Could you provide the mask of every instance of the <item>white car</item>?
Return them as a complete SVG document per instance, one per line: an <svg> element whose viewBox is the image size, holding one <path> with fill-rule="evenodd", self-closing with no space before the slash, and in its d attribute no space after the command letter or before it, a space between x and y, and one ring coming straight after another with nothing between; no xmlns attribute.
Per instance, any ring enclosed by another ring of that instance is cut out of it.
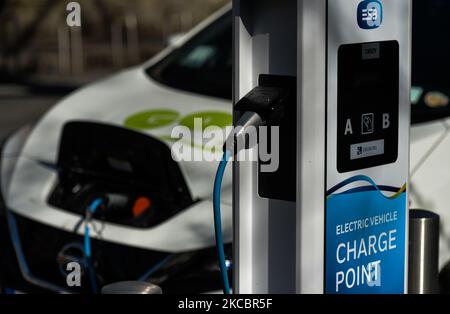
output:
<svg viewBox="0 0 450 314"><path fill-rule="evenodd" d="M0 286L31 292L42 289L60 292L95 292L95 286L126 280L148 280L160 285L165 292L202 292L220 289L220 280L215 253L212 206L212 188L217 162L173 162L170 149L174 142L170 135L174 126L181 125L192 128L194 117L202 117L210 125L228 126L231 122L232 66L231 40L232 36L230 7L225 7L147 63L124 71L112 77L81 89L58 103L33 126L25 126L9 137L2 148L1 163L1 189L5 211L0 230L7 230L11 238L4 246L8 249L1 255ZM448 86L445 75L436 75L437 71L449 70L448 57L445 62L428 56L443 42L441 37L437 42L428 41L427 50L416 40L413 57L413 116L411 151L411 207L432 210L441 215L442 229L440 263L441 268L450 258L450 125L448 99ZM86 209L93 200L106 194L111 202L93 215L92 265L85 264L84 229L80 227L86 220ZM67 287L65 265L71 260L95 269L95 276L80 287ZM231 199L231 174L228 170L223 186L222 208L225 242L230 243L232 238ZM417 25L435 26L442 19L434 19L433 2L415 1ZM434 35L416 26L415 39L427 40ZM203 151L203 147L194 145L191 149ZM227 253L231 260L231 248L227 244ZM449 45L445 42L446 52L450 53ZM428 65L440 65L430 69Z"/></svg>
<svg viewBox="0 0 450 314"><path fill-rule="evenodd" d="M7 242L8 251L1 250L0 286L28 292L42 289L60 292L88 292L109 283L127 280L149 280L161 286L166 293L218 291L221 285L215 250L212 203L213 182L218 162L175 162L171 155L171 133L174 126L181 125L191 128L195 117L203 117L204 127L210 125L227 126L232 123L230 98L232 91L231 13L229 5L209 18L166 50L145 64L124 71L100 82L89 85L70 95L58 103L33 126L26 126L11 135L3 145L1 159L1 189L8 228L2 223L2 240L10 237L4 232L7 228L12 240ZM87 208L94 199L107 195L109 204L94 214L92 230L92 263L95 269L95 283L83 277L81 288L69 288L66 283L66 263L74 261L84 265L83 224ZM231 172L224 178L223 219L224 240L230 244L232 236L231 213ZM199 145L191 148L202 151L203 147ZM226 251L232 252L229 244Z"/></svg>

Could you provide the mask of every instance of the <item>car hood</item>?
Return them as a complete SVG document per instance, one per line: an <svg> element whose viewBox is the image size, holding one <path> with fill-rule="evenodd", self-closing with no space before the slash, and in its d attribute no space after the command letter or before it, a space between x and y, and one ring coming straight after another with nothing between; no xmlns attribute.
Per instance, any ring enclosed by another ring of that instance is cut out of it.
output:
<svg viewBox="0 0 450 314"><path fill-rule="evenodd" d="M231 105L229 101L189 93L165 87L151 80L141 66L122 72L100 82L89 85L70 95L55 105L36 125L25 144L22 152L26 157L47 163L56 164L58 156L59 143L64 125L71 121L86 121L110 124L123 127L129 127L126 122L131 117L137 114L154 110L169 110L176 113L179 117L170 124L145 130L136 130L158 139L172 147L176 140L170 139L173 128L179 124L183 117L201 115L207 112L231 119ZM212 184L218 162L194 161L181 161L179 165L184 175L193 198L202 198L210 196L212 192ZM229 171L224 180L224 187L231 185L231 175ZM193 151L197 150L204 151L202 146L189 144Z"/></svg>

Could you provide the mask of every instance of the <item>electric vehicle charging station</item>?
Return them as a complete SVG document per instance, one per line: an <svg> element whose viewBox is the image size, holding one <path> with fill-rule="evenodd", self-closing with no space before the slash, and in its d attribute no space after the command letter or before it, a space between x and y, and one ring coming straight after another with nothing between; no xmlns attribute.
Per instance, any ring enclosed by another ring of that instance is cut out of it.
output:
<svg viewBox="0 0 450 314"><path fill-rule="evenodd" d="M244 113L239 105L255 87L294 88L296 97L285 99L286 118L280 122L280 165L276 173L263 174L257 162L237 161L233 163L234 197L233 293L405 293L407 285L409 137L410 118L411 0L233 0L234 47L234 84L235 124ZM257 148L250 148L250 153L257 155Z"/></svg>

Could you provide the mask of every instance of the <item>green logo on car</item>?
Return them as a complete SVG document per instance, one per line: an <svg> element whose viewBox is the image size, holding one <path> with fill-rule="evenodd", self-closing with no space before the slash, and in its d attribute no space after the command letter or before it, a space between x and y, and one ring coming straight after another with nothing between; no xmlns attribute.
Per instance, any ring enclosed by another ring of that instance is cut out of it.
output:
<svg viewBox="0 0 450 314"><path fill-rule="evenodd" d="M177 121L180 116L179 112L172 110L163 109L154 110L141 112L135 114L127 118L124 123L125 126L132 129L143 130L147 130L159 128L167 126L172 124Z"/></svg>
<svg viewBox="0 0 450 314"><path fill-rule="evenodd" d="M124 123L125 127L138 130L150 130L165 127L178 122L178 125L184 126L192 130L194 129L194 123L195 119L201 119L203 128L206 128L210 126L214 126L224 128L232 125L232 117L230 113L215 111L204 111L192 113L184 117L180 117L180 113L174 110L162 109L157 109L155 110L145 111L137 113L127 118Z"/></svg>
<svg viewBox="0 0 450 314"><path fill-rule="evenodd" d="M201 112L193 113L181 119L179 124L188 128L191 130L194 130L194 125L195 119L201 119L203 129L204 129L210 126L215 126L220 128L224 128L228 126L232 125L232 117L229 113L209 111L204 111L206 112Z"/></svg>

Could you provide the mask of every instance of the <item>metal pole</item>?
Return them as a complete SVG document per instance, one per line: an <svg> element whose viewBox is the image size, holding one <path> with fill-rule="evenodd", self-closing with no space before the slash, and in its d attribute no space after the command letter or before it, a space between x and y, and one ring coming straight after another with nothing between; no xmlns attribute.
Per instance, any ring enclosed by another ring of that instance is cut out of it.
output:
<svg viewBox="0 0 450 314"><path fill-rule="evenodd" d="M139 42L138 25L138 21L137 17L135 13L128 13L125 18L125 22L127 41L127 51L128 61L134 64L138 63L140 59Z"/></svg>
<svg viewBox="0 0 450 314"><path fill-rule="evenodd" d="M71 46L72 66L72 70L73 74L78 75L83 74L84 70L84 65L83 42L82 31L81 27L72 27L70 31L71 39Z"/></svg>
<svg viewBox="0 0 450 314"><path fill-rule="evenodd" d="M438 279L439 273L438 268L439 246L439 215L433 213L429 211L421 210L410 210L409 238L409 271L408 292L411 294L432 294L439 293L439 283Z"/></svg>
<svg viewBox="0 0 450 314"><path fill-rule="evenodd" d="M122 21L114 23L111 27L111 41L112 57L113 63L116 68L120 68L123 66L124 56L123 32L123 26Z"/></svg>
<svg viewBox="0 0 450 314"><path fill-rule="evenodd" d="M70 74L71 70L71 66L70 37L70 32L66 24L61 24L58 28L58 58L59 70L60 74Z"/></svg>

